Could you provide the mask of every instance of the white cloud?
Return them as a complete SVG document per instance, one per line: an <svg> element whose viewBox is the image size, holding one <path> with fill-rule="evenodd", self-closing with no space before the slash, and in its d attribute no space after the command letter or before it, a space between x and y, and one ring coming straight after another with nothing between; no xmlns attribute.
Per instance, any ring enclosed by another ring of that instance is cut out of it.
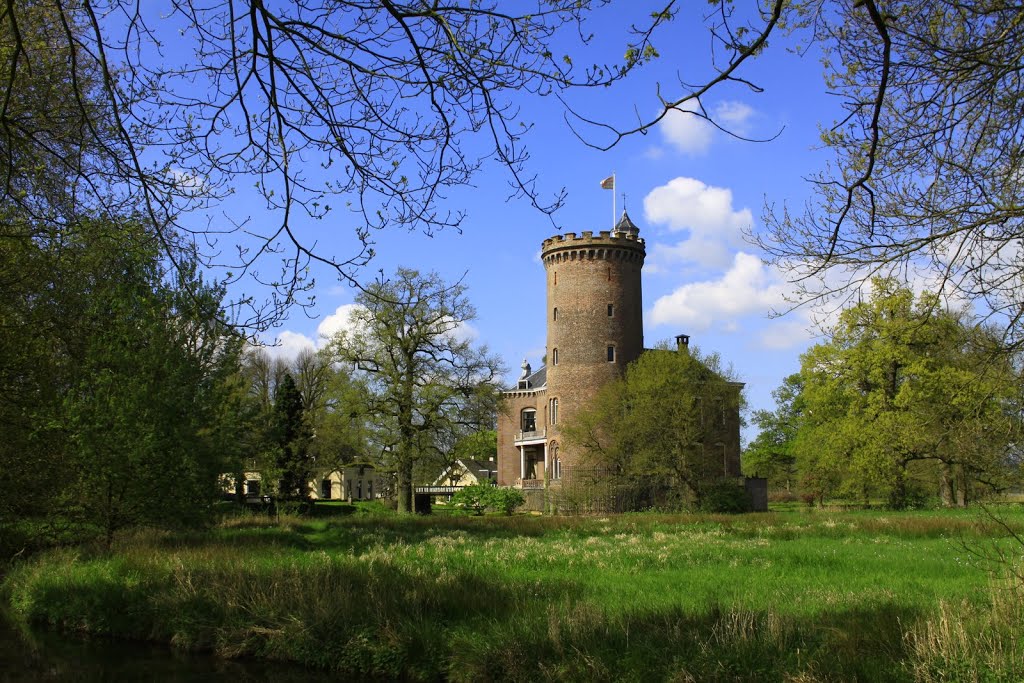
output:
<svg viewBox="0 0 1024 683"><path fill-rule="evenodd" d="M273 342L264 347L267 353L273 358L280 358L289 362L295 359L300 352L307 349L316 350L323 348L334 334L342 330L353 328L352 314L359 306L355 304L345 304L338 307L333 314L326 316L317 326L315 339L304 334L290 330L282 330L276 336Z"/></svg>
<svg viewBox="0 0 1024 683"><path fill-rule="evenodd" d="M206 193L210 188L206 181L202 178L180 168L172 167L167 172L168 176L179 192L186 196L195 197Z"/></svg>
<svg viewBox="0 0 1024 683"><path fill-rule="evenodd" d="M786 350L803 345L815 336L815 325L809 317L809 312L802 310L788 312L784 318L779 318L768 322L758 335L760 347L769 350Z"/></svg>
<svg viewBox="0 0 1024 683"><path fill-rule="evenodd" d="M743 230L751 227L753 219L750 209L733 210L731 189L710 186L694 178L678 177L653 190L644 198L645 217L650 223L666 225L670 231L689 231L689 237L673 246L655 244L651 250L654 263L679 261L700 263L707 266L722 268L728 267L733 251L741 246Z"/></svg>
<svg viewBox="0 0 1024 683"><path fill-rule="evenodd" d="M474 326L465 321L458 324L454 330L453 335L456 340L471 343L476 341L479 337L479 330Z"/></svg>
<svg viewBox="0 0 1024 683"><path fill-rule="evenodd" d="M278 334L273 345L269 345L265 347L266 352L273 358L279 358L289 361L297 357L300 352L306 349L315 350L316 346L315 341L304 335L288 330L284 330Z"/></svg>
<svg viewBox="0 0 1024 683"><path fill-rule="evenodd" d="M663 158L665 153L664 148L652 145L645 149L642 156L646 159L654 161Z"/></svg>
<svg viewBox="0 0 1024 683"><path fill-rule="evenodd" d="M651 264L649 268L645 267L648 272L655 273L670 272L674 269L667 264L680 263L698 263L702 265L719 269L728 266L732 258L733 250L718 240L695 235L685 240L672 245L657 243L652 246L648 260Z"/></svg>
<svg viewBox="0 0 1024 683"><path fill-rule="evenodd" d="M334 313L327 316L321 321L317 328L317 332L320 346L340 331L353 329L355 325L352 315L356 311L362 307L357 304L344 304L337 307Z"/></svg>
<svg viewBox="0 0 1024 683"><path fill-rule="evenodd" d="M723 101L715 108L714 118L724 128L736 134L743 135L748 131L748 123L755 111L749 106L741 102L735 101Z"/></svg>
<svg viewBox="0 0 1024 683"><path fill-rule="evenodd" d="M750 209L732 210L732 193L729 189L710 186L696 179L685 177L677 177L665 185L656 188L645 197L644 205L646 217L654 222L667 224L671 230L699 230L704 231L723 230L736 233L753 222Z"/></svg>
<svg viewBox="0 0 1024 683"><path fill-rule="evenodd" d="M685 154L698 155L705 153L709 148L715 136L717 128L702 116L700 103L690 100L667 112L659 126L663 138L677 150ZM723 128L739 135L745 135L748 131L748 123L755 113L753 108L741 102L728 100L719 103L710 113L710 117Z"/></svg>
<svg viewBox="0 0 1024 683"><path fill-rule="evenodd" d="M659 125L663 138L679 151L688 154L695 155L705 153L710 146L715 128L695 112L699 111L699 105L694 102L685 102L679 108L668 111Z"/></svg>
<svg viewBox="0 0 1024 683"><path fill-rule="evenodd" d="M719 329L738 329L736 318L753 315L764 317L776 307L784 305L785 283L776 271L762 263L758 256L740 252L735 255L732 266L720 279L686 284L655 301L651 317L653 325L674 325L697 331L706 330L713 326Z"/></svg>
<svg viewBox="0 0 1024 683"><path fill-rule="evenodd" d="M273 357L291 361L304 349L323 349L338 332L354 330L357 325L352 315L362 307L358 304L344 304L337 307L334 313L325 316L316 329L316 339L290 330L284 330L278 333L273 343L265 347L267 352ZM453 325L451 321L443 321L442 326L450 329L448 333L453 339L473 343L480 337L479 330L467 321Z"/></svg>

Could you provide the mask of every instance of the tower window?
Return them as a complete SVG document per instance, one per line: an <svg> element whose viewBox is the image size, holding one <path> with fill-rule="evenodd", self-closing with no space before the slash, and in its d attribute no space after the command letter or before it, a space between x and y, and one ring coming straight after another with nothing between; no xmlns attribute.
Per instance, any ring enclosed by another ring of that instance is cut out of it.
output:
<svg viewBox="0 0 1024 683"><path fill-rule="evenodd" d="M553 277L554 281L553 282L554 285L557 285L557 272L554 272Z"/></svg>
<svg viewBox="0 0 1024 683"><path fill-rule="evenodd" d="M615 346L609 345L607 348L607 362L615 362Z"/></svg>
<svg viewBox="0 0 1024 683"><path fill-rule="evenodd" d="M554 307L553 312L553 320L557 321L558 311L557 307Z"/></svg>
<svg viewBox="0 0 1024 683"><path fill-rule="evenodd" d="M558 359L559 361L558 353L558 349L553 347L552 352L552 365L558 365Z"/></svg>
<svg viewBox="0 0 1024 683"><path fill-rule="evenodd" d="M558 398L552 398L549 402L550 424L554 425L557 423L558 411Z"/></svg>
<svg viewBox="0 0 1024 683"><path fill-rule="evenodd" d="M610 303L607 306L607 313L608 317L613 317L614 313L614 305Z"/></svg>

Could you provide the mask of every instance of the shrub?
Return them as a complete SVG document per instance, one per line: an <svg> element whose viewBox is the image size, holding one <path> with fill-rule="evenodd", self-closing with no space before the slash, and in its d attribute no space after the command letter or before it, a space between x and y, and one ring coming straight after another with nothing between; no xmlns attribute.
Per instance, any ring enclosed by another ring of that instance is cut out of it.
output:
<svg viewBox="0 0 1024 683"><path fill-rule="evenodd" d="M740 513L749 511L749 502L745 489L730 481L723 481L710 484L703 490L698 506L700 511L711 513Z"/></svg>
<svg viewBox="0 0 1024 683"><path fill-rule="evenodd" d="M519 490L507 488L498 488L495 484L485 483L465 487L459 490L452 498L452 504L458 507L472 511L475 515L482 515L487 508L510 516L519 506L525 504L525 499Z"/></svg>
<svg viewBox="0 0 1024 683"><path fill-rule="evenodd" d="M488 507L490 494L493 487L489 484L477 484L461 488L452 498L452 505L472 511L475 515L482 515L485 509Z"/></svg>
<svg viewBox="0 0 1024 683"><path fill-rule="evenodd" d="M489 507L505 515L510 515L519 507L525 503L525 499L522 493L518 490L511 488L501 488L493 487L489 494Z"/></svg>

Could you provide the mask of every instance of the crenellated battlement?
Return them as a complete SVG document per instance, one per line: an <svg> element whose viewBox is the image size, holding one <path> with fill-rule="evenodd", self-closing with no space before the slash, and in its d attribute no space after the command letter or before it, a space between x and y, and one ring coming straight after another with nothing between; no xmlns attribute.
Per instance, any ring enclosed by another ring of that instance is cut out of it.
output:
<svg viewBox="0 0 1024 683"><path fill-rule="evenodd" d="M645 254L645 241L635 234L623 231L600 231L596 237L592 231L583 231L581 236L574 232L568 232L563 235L556 235L542 242L542 260L546 264L564 261L589 260L643 261Z"/></svg>

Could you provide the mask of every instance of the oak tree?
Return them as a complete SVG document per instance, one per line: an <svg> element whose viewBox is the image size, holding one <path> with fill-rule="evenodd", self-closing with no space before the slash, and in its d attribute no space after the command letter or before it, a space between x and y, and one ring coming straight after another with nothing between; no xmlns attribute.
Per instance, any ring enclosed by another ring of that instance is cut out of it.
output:
<svg viewBox="0 0 1024 683"><path fill-rule="evenodd" d="M1013 359L991 352L999 337L979 327L964 313L942 309L935 294L915 295L892 280L875 280L873 297L845 310L826 341L815 346L802 356L800 401L804 410L793 444L806 486L819 496L836 492L867 501L878 495L886 496L893 507L901 508L911 503L915 489L926 495L939 495L946 505L964 504L974 492L1004 488L1016 479L1020 433L1020 376Z"/></svg>
<svg viewBox="0 0 1024 683"><path fill-rule="evenodd" d="M366 386L366 414L372 417L373 440L379 445L381 461L396 473L399 512L411 512L415 465L437 453L440 438L452 432L455 427L474 422L473 406L481 394L496 394L503 369L499 360L483 346L477 347L462 333L462 326L474 319L475 313L462 283L446 283L436 272L424 275L413 269L400 268L392 278L375 281L355 298L358 304L351 327L338 333L331 343L336 360L353 367Z"/></svg>
<svg viewBox="0 0 1024 683"><path fill-rule="evenodd" d="M729 476L739 476L739 471L729 472L723 461L723 442L729 442L728 429L738 430L738 425L730 417L743 409L742 388L716 354L703 355L697 348L672 350L664 344L643 354L627 368L624 376L605 385L598 393L594 403L561 427L567 450L571 448L587 466L599 468L625 483L652 482L669 493L672 505L696 506L712 486Z"/></svg>

